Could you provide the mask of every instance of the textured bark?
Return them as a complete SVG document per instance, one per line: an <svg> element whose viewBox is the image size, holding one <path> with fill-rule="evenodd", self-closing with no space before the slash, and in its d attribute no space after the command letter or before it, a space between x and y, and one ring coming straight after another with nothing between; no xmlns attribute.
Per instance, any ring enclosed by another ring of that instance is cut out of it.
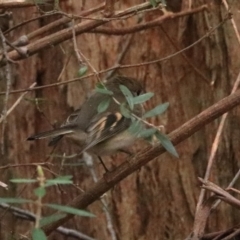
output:
<svg viewBox="0 0 240 240"><path fill-rule="evenodd" d="M197 176L203 177L205 172L212 143L215 136L219 121L214 121L177 147L181 159L176 159L168 154L152 161L121 182L103 197L107 203L114 229L118 239L136 239L140 240L151 239L185 239L192 231L195 210L200 190ZM151 108L162 102L170 102L170 107L166 113L158 118L151 119L152 123L165 125L166 131L170 132L206 108L229 94L232 86L239 72L239 43L229 20L224 25L192 48L180 54L166 61L135 68L122 69L118 72L144 80L147 90L155 93L154 98L146 104L146 108ZM71 111L78 108L90 92L97 79L93 77L89 79L57 87L30 92L26 97L8 117L4 138L5 152L1 157L1 165L40 162L45 161L52 149L47 147L47 141L24 142L29 135L52 128L44 116L53 124L59 126ZM195 0L192 7L196 7L211 2L209 11L166 21L160 26L133 34L131 41L121 64L133 64L163 58L193 43L222 21L227 13L220 1L211 1ZM17 66L12 66L13 72L12 89L28 88L35 80L39 86L75 78L80 65L74 53L72 39L20 61ZM210 180L222 187L226 187L238 169L240 129L239 123L240 113L238 107L229 113ZM77 37L78 48L86 56L97 71L111 67L117 63L117 59L130 35L120 36L86 33ZM68 222L64 226L75 229L97 239L113 239L108 230L106 217L101 201L97 201L87 208L97 216L91 219L76 217ZM79 188L86 190L93 185L93 179L87 166L62 166L63 158L49 158L55 166L50 166L51 170L62 175L73 175L74 182ZM206 232L220 231L239 223L239 212L223 202L210 217ZM44 201L66 204L73 200L81 191L74 186L52 187ZM1 239L9 238L10 231L15 232L17 239L29 229L30 224L17 221L8 212L1 224ZM1 173L0 181L7 182L12 178L29 178L34 176L35 167L18 167L5 170L0 169ZM78 14L82 10L94 7L94 1L64 1L61 6L62 10L71 13ZM9 184L9 193L1 189L1 196L20 196L33 199L33 187L27 186L23 192L24 185L17 186ZM10 35L12 40L55 19L52 17L47 20L36 21L14 31L14 36ZM14 9L12 21L16 24L31 17L35 10L34 6L26 11ZM56 149L54 154L74 154L78 148L64 139ZM113 21L103 26L112 28L128 27L135 24L139 20L137 16L120 21ZM127 158L124 154L104 159L109 168L113 169ZM188 0L180 1L169 1L173 11L188 10ZM125 0L115 3L115 10L121 10L142 2ZM159 10L143 14L143 21L153 20L163 13ZM232 5L233 17L238 26L240 22L238 11L240 4L237 0ZM99 179L105 172L96 160L93 166ZM140 140L132 149L137 152L148 144ZM39 107L43 114L38 109L33 101L34 97L42 98ZM10 95L9 108L20 94ZM60 235L54 232L49 239L65 239ZM5 90L6 86L3 78L0 83L1 91ZM22 207L34 212L34 206L24 205ZM45 173L47 177L54 177L46 169ZM44 214L50 214L48 210L44 208ZM75 163L80 160L70 159Z"/></svg>

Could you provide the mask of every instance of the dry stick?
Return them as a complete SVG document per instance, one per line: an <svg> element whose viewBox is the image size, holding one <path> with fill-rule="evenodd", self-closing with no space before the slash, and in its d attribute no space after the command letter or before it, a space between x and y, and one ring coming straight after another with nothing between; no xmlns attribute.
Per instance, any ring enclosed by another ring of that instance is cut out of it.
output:
<svg viewBox="0 0 240 240"><path fill-rule="evenodd" d="M219 145L219 143L222 133L225 122L228 115L228 113L225 113L222 117L218 128L217 133L214 140L211 151L206 171L204 178L205 181L208 180L210 175L214 159ZM205 189L202 189L200 193L200 194L196 209L196 215L199 209L199 208L203 201L205 193ZM240 81L240 71L233 87L231 94L233 94L237 89L239 85Z"/></svg>
<svg viewBox="0 0 240 240"><path fill-rule="evenodd" d="M231 194L224 190L222 188L215 184L207 180L206 182L203 178L199 178L200 182L203 184L202 187L203 188L214 193L213 197L218 198L234 207L237 207L235 208L240 209L240 200L239 200L231 195Z"/></svg>
<svg viewBox="0 0 240 240"><path fill-rule="evenodd" d="M14 1L10 2L2 1L0 3L0 9L16 8L23 8L30 7L34 7L35 5L34 1L31 2L27 1L18 2Z"/></svg>
<svg viewBox="0 0 240 240"><path fill-rule="evenodd" d="M102 28L98 28L90 31L93 33L98 33L112 35L122 35L134 33L140 31L158 26L167 20L171 20L177 18L193 14L204 11L208 9L208 5L202 5L201 7L195 8L191 10L186 10L181 12L175 13L169 13L158 18L152 21L147 22L135 25L135 26L128 27L122 28L106 28L108 27Z"/></svg>
<svg viewBox="0 0 240 240"><path fill-rule="evenodd" d="M25 46L27 49L28 56L30 56L34 54L43 49L51 47L56 45L71 38L72 36L72 27L69 27L58 32L42 38L36 41ZM100 20L87 20L74 26L75 31L77 35L84 33L93 29L108 22L110 22L109 21L98 19ZM127 9L122 11L115 14L114 17L119 17L124 16L128 14L134 13L136 11L152 7L150 3L144 3ZM16 50L12 51L8 53L8 58L14 60L19 60L23 58ZM0 56L0 63L3 57L4 56ZM6 64L6 61L3 61L2 65Z"/></svg>
<svg viewBox="0 0 240 240"><path fill-rule="evenodd" d="M140 67L153 64L168 60L175 56L176 56L200 43L202 40L206 38L212 33L224 24L228 19L229 18L226 18L216 26L214 27L198 40L187 47L166 57L158 59L152 61L144 62L137 64L132 64L115 66L98 72L100 74L105 73L109 71L111 71L115 69L122 69L129 68ZM32 91L46 88L59 86L65 84L67 84L86 79L91 77L94 76L94 73L93 73L86 76L79 78L75 78L67 81L54 83L52 84L48 84L43 86L39 86L32 89L26 89L14 90L8 93L11 94L19 93L27 91ZM0 96L1 95L5 94L5 92L0 92Z"/></svg>
<svg viewBox="0 0 240 240"><path fill-rule="evenodd" d="M231 18L231 22L233 26L234 31L236 35L239 45L240 43L240 37L238 31L237 26L233 18ZM227 11L228 9L229 11L229 7L228 4L226 0L222 0L223 3Z"/></svg>
<svg viewBox="0 0 240 240"><path fill-rule="evenodd" d="M210 214L212 209L212 205L219 199L239 209L240 209L240 201L224 190L217 185L207 180L206 181L201 178L199 178L200 182L203 184L202 187L203 188L214 193L215 194L206 200L199 208L199 210L195 217L193 231L189 238L186 239L191 240L197 240L202 238L206 226L207 220Z"/></svg>
<svg viewBox="0 0 240 240"><path fill-rule="evenodd" d="M64 17L53 22L48 24L45 26L27 35L28 39L30 39L37 36L42 34L55 28L63 24L65 24L71 21L71 18L69 17L65 17L64 15ZM4 32L4 34L6 34L13 30L22 26L33 21L34 21L54 15L62 15L62 13L60 12L52 12L54 13L49 13L42 15L44 16L39 16L25 21L19 24L18 24ZM103 3L94 8L86 10L81 12L81 16L86 16L96 12L103 9L104 7L104 3Z"/></svg>
<svg viewBox="0 0 240 240"><path fill-rule="evenodd" d="M1 153L4 154L4 150L5 146L4 141L4 135L6 123L7 110L7 106L9 97L9 94L11 86L11 67L9 61L7 61L6 70L5 68L6 78L6 90L5 95L4 104L2 112L2 118L1 118L3 122L2 127L2 137L0 141L1 141ZM8 59L7 54L7 46L5 37L0 27L0 37L2 42L3 54L4 55L6 59Z"/></svg>
<svg viewBox="0 0 240 240"><path fill-rule="evenodd" d="M227 189L233 187L233 186L236 182L240 176L240 168L237 173L234 177L233 179L228 186ZM216 208L219 204L221 202L220 198L212 207L212 210L216 209Z"/></svg>
<svg viewBox="0 0 240 240"><path fill-rule="evenodd" d="M41 163L43 162L39 163L35 163L19 164L10 164L2 166L0 166L0 170L16 167L27 167L25 166L29 167L33 167L37 168L35 167L39 165L43 166L46 165L46 166L53 165L52 163L45 162Z"/></svg>
<svg viewBox="0 0 240 240"><path fill-rule="evenodd" d="M103 206L102 210L104 211L106 217L107 225L107 229L108 229L111 236L112 240L117 240L117 237L112 220L111 213L110 215L109 210L107 206L107 202L103 196L100 199L101 202ZM98 181L98 178L95 171L93 167L93 158L89 154L85 153L83 158L90 172L95 183L99 182Z"/></svg>
<svg viewBox="0 0 240 240"><path fill-rule="evenodd" d="M240 229L236 229L233 233L228 235L227 237L221 239L224 240L229 240L238 239L236 238L235 237L240 235Z"/></svg>
<svg viewBox="0 0 240 240"><path fill-rule="evenodd" d="M220 139L222 134L224 125L228 114L227 113L222 116L213 144L208 162L207 169L205 175L204 180L208 180L209 176L210 176L211 170L216 153L218 148ZM205 191L206 190L202 189L200 194L196 209L196 214L198 210L203 201L205 193ZM237 89L240 83L240 71L234 84L231 94L235 92ZM232 21L234 30L240 46L240 37L238 32L236 28L236 25L234 21ZM226 8L228 8L227 6Z"/></svg>
<svg viewBox="0 0 240 240"><path fill-rule="evenodd" d="M112 171L105 174L103 178L99 180L96 184L83 194L80 195L73 200L69 205L71 207L83 209L98 199L103 194L109 190L118 183L129 175L143 166L150 161L167 151L160 145L158 145L154 147L148 147L128 160ZM230 110L240 104L240 91L237 92L223 99L207 109L174 131L169 135L170 140L175 146L192 135L204 126L219 117L226 112ZM70 219L75 216L71 214L69 214L62 219L43 227L43 229L48 235L55 229Z"/></svg>
<svg viewBox="0 0 240 240"><path fill-rule="evenodd" d="M57 20L39 29L34 31L31 33L26 35L29 40L41 35L47 32L64 24L70 23L73 18L68 17L64 17L62 18ZM103 9L104 8L104 4L101 4L96 7L82 12L80 13L81 15L79 16L86 16L99 11Z"/></svg>
<svg viewBox="0 0 240 240"><path fill-rule="evenodd" d="M7 117L15 108L21 101L27 93L28 92L26 92L22 94L15 102L9 110L7 110L5 117L6 119ZM36 82L34 82L29 88L31 89L32 88L36 85ZM2 123L4 119L4 116L0 117L0 123Z"/></svg>

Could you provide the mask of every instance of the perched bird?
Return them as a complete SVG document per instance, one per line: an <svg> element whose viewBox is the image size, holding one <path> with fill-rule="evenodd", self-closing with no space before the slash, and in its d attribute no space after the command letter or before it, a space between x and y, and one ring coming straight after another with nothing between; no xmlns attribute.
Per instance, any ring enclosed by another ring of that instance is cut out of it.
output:
<svg viewBox="0 0 240 240"><path fill-rule="evenodd" d="M137 96L143 93L143 88L140 82L132 78L121 76L116 76L105 83L106 89L112 92L112 96L98 92L94 92L89 99L84 102L79 110L76 111L68 117L67 121L58 128L31 136L26 140L32 140L53 137L49 144L50 146L54 145L64 136L68 137L79 143L81 147L81 152L87 151L87 152L96 154L98 156L109 155L119 150L124 151L125 148L130 146L136 139L136 135L129 131L128 129L132 123L131 118L124 117L121 112L119 103L127 103L126 98L120 89L120 85L126 86L131 92L133 96ZM140 118L143 114L143 108L141 104L136 104L131 112ZM98 111L98 107L101 102L108 99L110 102L106 110L100 113Z"/></svg>

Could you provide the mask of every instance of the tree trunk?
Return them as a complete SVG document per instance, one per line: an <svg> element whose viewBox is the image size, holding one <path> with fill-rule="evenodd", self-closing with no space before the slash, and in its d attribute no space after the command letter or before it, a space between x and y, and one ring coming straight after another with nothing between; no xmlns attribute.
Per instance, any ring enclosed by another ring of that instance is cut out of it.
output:
<svg viewBox="0 0 240 240"><path fill-rule="evenodd" d="M212 145L220 120L219 119L204 127L190 138L176 147L180 157L176 158L167 153L149 163L122 181L98 201L89 206L88 210L97 216L93 218L75 217L63 226L77 230L96 239L119 239L138 240L149 239L153 240L164 239L183 239L191 233L200 189L199 177L204 177ZM161 103L169 102L170 106L166 113L150 120L152 124L165 126L166 133L169 133L205 109L229 94L239 72L239 44L230 20L229 20L194 46L164 61L138 67L119 69L119 73L143 80L147 91L154 92L154 97L145 105L148 110ZM76 153L78 148L65 139L61 141L53 153L46 140L26 142L27 137L36 133L51 129L52 125L59 126L73 110L77 109L88 96L97 81L97 76L61 86L30 91L7 118L4 134L4 151L1 157L3 165L37 163L47 161L52 164L44 167L44 172L47 178L54 178L56 174L73 176L74 185L48 188L44 203L57 203L65 205L95 183L91 170L95 172L98 179L103 176L104 170L96 159L92 169L80 162L79 158L64 159L64 154L69 155ZM76 37L78 49L97 71L113 67L117 64L135 64L164 58L194 43L226 18L227 12L223 4L218 1L205 1L197 0L192 2L192 9L209 2L208 10L165 21L159 26L135 33L122 35L111 35L96 33L84 33ZM77 58L72 39L55 46L44 50L11 66L12 81L11 90L26 89L34 82L39 86L68 80L76 77L81 64ZM210 180L223 188L227 187L238 169L240 129L239 124L240 110L236 108L228 115L211 174ZM19 166L0 170L2 172L0 180L10 185L8 191L1 189L1 196L9 196L35 199L33 192L36 185L14 185L8 181L12 178L36 178L36 166ZM224 230L238 223L240 219L237 211L226 203L222 203L211 215L205 232ZM1 222L1 239L9 239L11 230L18 240L30 227L29 223L17 221L8 211ZM118 21L114 20L102 26L112 29L117 28L122 29L158 18L164 13L157 9ZM84 10L96 7L96 1L61 1L61 11L78 15ZM8 35L8 39L13 40L22 35L30 32L58 18L53 16L34 21ZM17 9L13 11L13 26L32 17L36 10L35 6L24 11ZM127 159L123 153L103 158L109 169L113 169ZM184 0L180 1L169 1L169 10L177 12L187 10L191 1ZM126 0L115 3L115 11L120 11L143 2ZM238 26L240 22L238 11L240 3L236 1L230 4L234 20ZM133 152L138 152L149 144L139 140L133 147ZM22 93L10 95L8 104L9 109ZM58 233L54 232L49 239L67 239ZM26 204L20 207L36 212L35 206ZM4 77L1 81L1 92L6 90L6 82ZM54 212L44 208L44 215ZM108 75L106 73L100 75L102 79ZM63 165L65 162L78 165ZM88 73L93 72L89 66ZM124 57L118 62L120 55ZM5 96L1 96L2 104ZM103 202L108 205L103 207Z"/></svg>

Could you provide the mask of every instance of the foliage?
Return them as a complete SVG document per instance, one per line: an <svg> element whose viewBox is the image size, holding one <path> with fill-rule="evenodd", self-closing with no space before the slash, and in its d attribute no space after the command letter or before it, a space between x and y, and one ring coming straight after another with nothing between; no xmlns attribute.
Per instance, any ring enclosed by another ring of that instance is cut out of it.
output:
<svg viewBox="0 0 240 240"><path fill-rule="evenodd" d="M28 203L36 205L37 208L36 215L35 225L31 232L32 238L34 240L43 240L47 239L47 238L44 232L41 228L42 227L49 224L59 220L60 219L65 217L66 213L78 215L84 217L95 217L95 215L91 213L84 210L74 208L67 206L57 204L49 203L42 203L42 199L47 193L47 188L54 185L67 184L72 184L72 176L69 175L65 176L60 176L56 178L52 179L45 179L43 170L42 170L41 166L37 166L38 177L35 179L12 179L9 181L19 184L24 183L26 184L37 183L40 185L34 189L33 193L37 198L37 200L32 200L20 198L0 198L0 203L4 203L21 204ZM58 213L50 216L44 217L41 216L41 211L43 207L46 207L54 209L65 213Z"/></svg>
<svg viewBox="0 0 240 240"><path fill-rule="evenodd" d="M155 107L144 114L142 118L139 118L133 114L134 106L138 104L143 104L154 96L154 93L150 92L142 94L138 96L133 96L132 92L124 85L120 85L119 87L126 99L126 102L120 103L120 111L123 116L127 118L131 118L132 123L129 129L132 133L137 135L140 137L148 139L154 139L152 138L158 139L164 148L171 154L176 157L178 157L178 154L175 148L169 139L166 135L160 132L159 128L152 125L148 123L145 119L148 118L163 114L169 106L169 102L160 104ZM106 110L109 106L110 102L110 97L114 97L113 92L108 90L104 85L98 84L96 87L96 91L103 94L109 95L109 98L104 99L103 101L99 103L98 108L98 112L102 112ZM141 126L144 124L152 127L145 129Z"/></svg>

